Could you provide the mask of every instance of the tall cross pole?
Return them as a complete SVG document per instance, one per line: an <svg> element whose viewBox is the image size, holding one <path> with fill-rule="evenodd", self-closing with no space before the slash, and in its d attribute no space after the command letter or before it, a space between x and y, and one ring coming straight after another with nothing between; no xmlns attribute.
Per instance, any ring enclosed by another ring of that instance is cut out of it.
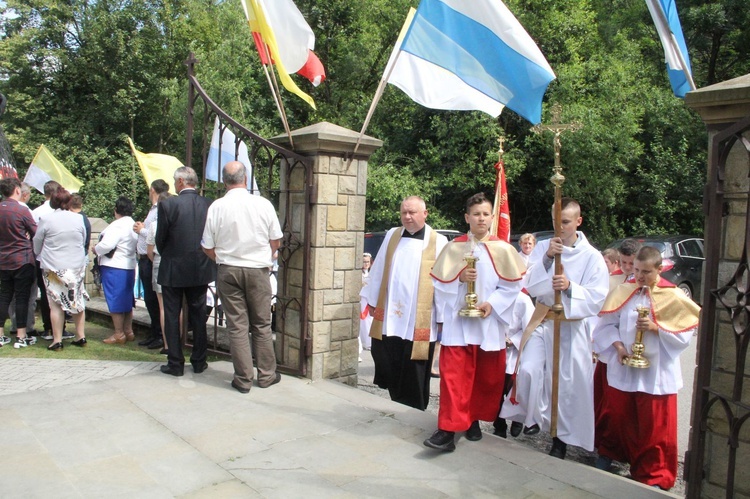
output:
<svg viewBox="0 0 750 499"><path fill-rule="evenodd" d="M566 131L574 132L583 128L580 123L563 124L560 122L562 111L561 105L557 103L552 106L552 124L539 124L532 128L533 132L541 134L546 131L554 132L554 173L550 180L554 186L554 221L555 237L561 237L562 188L565 178L562 174L562 167L560 158L561 146L560 135ZM553 368L551 402L550 434L553 438L557 436L559 380L560 333L563 309L561 298L561 291L557 290L555 294L555 302L551 309L554 313L553 352ZM560 254L556 254L554 261L554 274L559 275L563 273L563 269Z"/></svg>

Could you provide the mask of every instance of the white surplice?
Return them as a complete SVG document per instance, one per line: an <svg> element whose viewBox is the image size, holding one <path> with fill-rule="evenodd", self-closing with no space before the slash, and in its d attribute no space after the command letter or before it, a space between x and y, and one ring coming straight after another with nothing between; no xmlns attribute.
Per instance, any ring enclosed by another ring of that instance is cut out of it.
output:
<svg viewBox="0 0 750 499"><path fill-rule="evenodd" d="M511 323L506 334L506 338L513 344L511 345L506 344L506 374L513 374L515 370L524 329L528 324L532 316L534 309L533 303L529 296L524 292L520 292L517 296L513 309L513 315Z"/></svg>
<svg viewBox="0 0 750 499"><path fill-rule="evenodd" d="M570 288L561 294L565 317L572 320L561 322L557 436L565 443L593 450L594 440L594 424L592 338L589 318L595 317L601 309L609 289L609 273L600 252L590 245L582 232L577 232L578 239L572 247L564 247L561 258L565 274L570 281ZM516 380L518 405L504 404L500 417L522 422L527 426L538 424L547 432L550 427L554 321L546 320L532 333L521 354L519 371ZM549 306L554 305L554 292L552 288L554 264L545 269L543 258L549 247L549 240L539 242L532 253L525 283L526 289L537 301Z"/></svg>
<svg viewBox="0 0 750 499"><path fill-rule="evenodd" d="M487 302L492 306L492 312L488 318L469 318L459 316L459 310L466 306L465 297L468 291L468 284L460 282L458 278L447 283L434 280L437 321L443 323L441 346L456 346L479 345L483 351L496 351L505 349L505 337L513 317L513 307L516 297L521 289L521 280L509 281L498 277L484 243L477 242L472 254L479 259L476 261L477 277L474 288L478 298L478 303ZM453 242L449 244L467 244Z"/></svg>
<svg viewBox="0 0 750 499"><path fill-rule="evenodd" d="M392 259L386 299L382 333L385 336L396 336L409 341L413 341L417 307L417 297L422 254L429 242L433 228L426 224L425 229L424 240L401 237ZM371 267L369 284L361 290L360 296L373 308L377 305L383 274L388 245L394 233L403 228L392 228L386 234L380 250ZM443 235L437 233L435 259L448 241ZM430 342L437 341L435 314L433 309L431 324ZM429 277L426 281L427 285L431 284Z"/></svg>
<svg viewBox="0 0 750 499"><path fill-rule="evenodd" d="M599 349L600 355L608 365L607 376L609 386L625 392L640 392L656 395L676 394L683 385L679 355L688 347L696 328L678 333L667 332L660 328L658 334L646 331L643 335L643 342L645 349L645 355L651 363L649 368L642 369L625 366L620 363L617 351L612 345L615 341L622 341L627 349L631 352L631 346L635 341L637 314L636 306L649 304L640 294L635 294L616 312L601 315L599 324L594 333L595 348ZM675 289L674 293L682 293L680 289Z"/></svg>

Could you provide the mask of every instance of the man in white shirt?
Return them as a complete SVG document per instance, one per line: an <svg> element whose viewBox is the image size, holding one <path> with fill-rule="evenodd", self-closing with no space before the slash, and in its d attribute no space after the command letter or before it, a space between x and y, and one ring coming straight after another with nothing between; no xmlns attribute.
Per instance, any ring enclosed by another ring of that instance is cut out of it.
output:
<svg viewBox="0 0 750 499"><path fill-rule="evenodd" d="M564 459L568 445L575 445L590 451L594 449L594 416L592 347L590 319L598 314L607 295L609 274L600 252L590 245L583 232L576 230L583 222L580 205L573 199L563 197L560 232L561 236L540 242L533 251L525 284L529 294L537 299L535 312L527 331L533 331L522 346L515 389L518 405L504 404L501 413L501 417L525 423L524 433L528 435L549 430L551 425L551 391L553 374L559 376L557 435L553 440L550 456ZM552 373L554 313L548 310L555 303L555 291L560 291L564 311L560 327L559 372ZM561 255L563 273L555 274L554 258L557 253Z"/></svg>
<svg viewBox="0 0 750 499"><path fill-rule="evenodd" d="M273 256L280 246L283 235L274 207L266 198L250 194L247 190L246 167L240 161L231 161L223 167L223 177L227 190L224 197L212 203L208 211L201 244L206 255L218 264L216 283L218 293L222 301L230 337L230 349L235 372L232 387L241 393L249 393L254 378L252 353L256 356L258 372L258 386L265 388L280 382L280 374L276 372L276 362L271 327L271 307L272 293L268 270L273 266ZM252 338L252 352L248 335L249 330Z"/></svg>

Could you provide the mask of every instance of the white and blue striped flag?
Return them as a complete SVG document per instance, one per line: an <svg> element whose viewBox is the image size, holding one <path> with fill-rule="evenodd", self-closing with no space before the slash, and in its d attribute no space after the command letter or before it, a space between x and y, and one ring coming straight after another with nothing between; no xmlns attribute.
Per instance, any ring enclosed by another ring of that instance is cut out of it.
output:
<svg viewBox="0 0 750 499"><path fill-rule="evenodd" d="M220 131L221 125L218 117L216 117L212 138L206 162L206 179L218 182L222 182L221 175L222 169L225 164L231 161L239 161L245 164L248 183L247 190L254 194L260 195L259 189L254 176L252 164L249 158L247 147L243 141L237 139L233 132L228 128L224 128L220 135Z"/></svg>
<svg viewBox="0 0 750 499"><path fill-rule="evenodd" d="M674 93L677 97L684 98L686 93L696 88L692 78L690 61L688 52L674 0L646 0L646 2L664 49L669 79Z"/></svg>
<svg viewBox="0 0 750 499"><path fill-rule="evenodd" d="M387 80L401 89L415 101L429 108L449 110L481 110L496 118L506 106L536 125L541 121L542 99L548 85L555 77L554 72L535 43L515 17L500 0L422 0L402 41L397 43L386 70Z"/></svg>

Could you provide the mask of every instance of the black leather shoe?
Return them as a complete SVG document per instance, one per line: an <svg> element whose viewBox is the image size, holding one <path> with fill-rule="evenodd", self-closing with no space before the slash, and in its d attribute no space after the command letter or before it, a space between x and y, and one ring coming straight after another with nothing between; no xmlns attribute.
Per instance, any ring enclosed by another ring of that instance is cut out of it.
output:
<svg viewBox="0 0 750 499"><path fill-rule="evenodd" d="M195 374L199 374L205 371L208 367L207 361L199 364L193 364L193 369Z"/></svg>
<svg viewBox="0 0 750 499"><path fill-rule="evenodd" d="M604 456L599 455L595 463L595 468L600 469L598 470L608 471L611 467L613 459Z"/></svg>
<svg viewBox="0 0 750 499"><path fill-rule="evenodd" d="M245 394L249 393L250 389L246 388L243 388L240 386L233 380L231 383L231 386L239 392L243 394Z"/></svg>
<svg viewBox="0 0 750 499"><path fill-rule="evenodd" d="M267 388L280 382L281 380L281 375L277 371L275 379L272 382L265 386L259 385L262 388Z"/></svg>
<svg viewBox="0 0 750 499"><path fill-rule="evenodd" d="M567 444L558 438L554 437L551 451L549 453L550 456L555 457L561 459L565 459L566 452L567 448Z"/></svg>
<svg viewBox="0 0 750 499"><path fill-rule="evenodd" d="M162 348L159 353L164 355L168 354L168 349L166 348Z"/></svg>
<svg viewBox="0 0 750 499"><path fill-rule="evenodd" d="M507 438L507 423L505 419L501 418L496 418L493 424L494 430L493 434L499 437L503 438Z"/></svg>
<svg viewBox="0 0 750 499"><path fill-rule="evenodd" d="M48 346L47 349L51 351L55 351L62 350L64 346L62 342L56 342L58 343L54 343Z"/></svg>
<svg viewBox="0 0 750 499"><path fill-rule="evenodd" d="M538 424L534 424L534 425L524 428L523 431L524 434L529 436L537 434L540 432L540 428Z"/></svg>
<svg viewBox="0 0 750 499"><path fill-rule="evenodd" d="M423 443L427 447L445 452L452 452L455 450L454 433L437 429L430 438L426 439Z"/></svg>
<svg viewBox="0 0 750 499"><path fill-rule="evenodd" d="M147 344L147 348L150 349L160 349L164 346L163 339L159 337L159 338L154 339L149 343Z"/></svg>
<svg viewBox="0 0 750 499"><path fill-rule="evenodd" d="M87 343L87 341L85 337L78 340L71 341L71 345L73 345L79 347L84 347Z"/></svg>
<svg viewBox="0 0 750 499"><path fill-rule="evenodd" d="M150 336L138 342L138 345L141 346L147 346L151 343L157 339L158 338L152 337L154 336Z"/></svg>
<svg viewBox="0 0 750 499"><path fill-rule="evenodd" d="M167 374L178 377L183 376L184 373L182 369L174 367L170 367L169 365L165 365L160 367L161 372Z"/></svg>
<svg viewBox="0 0 750 499"><path fill-rule="evenodd" d="M478 421L474 421L469 428L465 433L465 438L470 441L477 441L482 439L482 432Z"/></svg>
<svg viewBox="0 0 750 499"><path fill-rule="evenodd" d="M512 437L518 437L523 429L523 424L515 421L511 423L510 433Z"/></svg>

